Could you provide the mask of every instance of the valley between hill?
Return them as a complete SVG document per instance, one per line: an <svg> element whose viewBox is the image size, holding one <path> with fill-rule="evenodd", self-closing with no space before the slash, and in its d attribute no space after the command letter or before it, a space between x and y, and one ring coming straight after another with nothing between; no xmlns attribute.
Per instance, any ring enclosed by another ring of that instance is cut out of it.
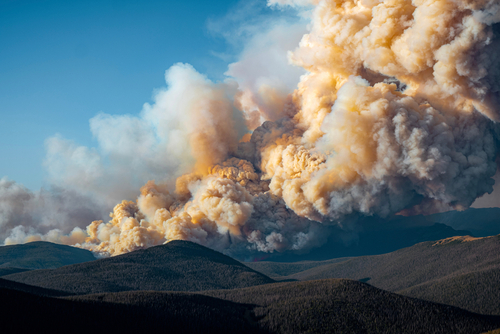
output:
<svg viewBox="0 0 500 334"><path fill-rule="evenodd" d="M460 236L437 241L425 242L386 254L292 263L260 262L242 263L220 253L192 242L176 241L119 256L69 265L53 269L28 270L4 267L6 275L0 277L0 296L9 309L5 315L8 320L0 325L2 333L36 330L42 328L61 333L74 324L83 324L75 332L88 331L83 323L92 323L97 332L120 330L124 332L169 330L174 333L328 333L482 333L500 328L500 312L498 304L500 287L500 236L477 238ZM34 322L21 322L25 314L30 314ZM295 280L290 282L275 282L282 279Z"/></svg>

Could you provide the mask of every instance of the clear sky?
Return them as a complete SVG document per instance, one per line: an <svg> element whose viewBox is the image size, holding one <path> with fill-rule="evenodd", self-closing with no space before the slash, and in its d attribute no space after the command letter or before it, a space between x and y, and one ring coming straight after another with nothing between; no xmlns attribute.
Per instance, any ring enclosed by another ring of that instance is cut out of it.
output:
<svg viewBox="0 0 500 334"><path fill-rule="evenodd" d="M165 86L164 72L175 63L182 62L190 64L213 80L219 80L242 46L234 39L224 38L224 31L234 26L235 22L227 22L227 13L246 6L236 0L202 1L195 0L175 1L96 0L77 1L37 0L2 0L0 4L0 152L0 178L5 176L34 190L43 185L44 140L56 133L81 145L91 146L96 145L89 129L89 119L101 112L109 114L138 114L144 103L149 102L155 89ZM265 0L255 4L247 15L266 13Z"/></svg>

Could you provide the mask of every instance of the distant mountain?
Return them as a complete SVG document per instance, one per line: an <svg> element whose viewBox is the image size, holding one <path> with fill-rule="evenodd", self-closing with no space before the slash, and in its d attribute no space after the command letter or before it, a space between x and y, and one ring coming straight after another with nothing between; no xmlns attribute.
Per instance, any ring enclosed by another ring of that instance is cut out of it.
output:
<svg viewBox="0 0 500 334"><path fill-rule="evenodd" d="M288 276L311 269L316 267L343 262L344 262L352 258L350 257L346 257L342 258L336 258L328 260L322 261L310 261L288 262L283 263L281 262L264 261L254 262L245 262L244 264L251 268L268 276L274 279L280 280L285 279L290 279L286 276Z"/></svg>
<svg viewBox="0 0 500 334"><path fill-rule="evenodd" d="M421 215L411 216L394 215L384 218L373 216L354 215L343 221L344 229L333 224L323 233L329 233L328 241L321 246L313 249L307 253L301 252L289 252L269 254L262 254L255 258L264 258L268 261L285 262L310 261L321 261L336 258L383 254L414 245L421 242L438 240L450 237L470 235L477 237L490 236L500 234L500 208L491 208L477 209L471 208L464 211L452 211L425 216Z"/></svg>
<svg viewBox="0 0 500 334"><path fill-rule="evenodd" d="M280 279L314 280L328 278L346 278L361 280L379 288L394 292L400 292L416 297L434 301L452 304L472 311L490 314L500 314L500 307L498 303L500 299L500 279L499 275L500 263L500 236L482 238L460 237L449 238L439 241L425 242L387 254L371 256L365 256L347 259L341 262L315 262L315 267L289 275L275 278ZM260 269L264 272L271 273L279 270L272 270L273 262L259 265L248 264L255 269ZM286 267L286 263L275 264L282 272L286 272L282 267Z"/></svg>
<svg viewBox="0 0 500 334"><path fill-rule="evenodd" d="M427 216L428 220L445 224L459 230L467 230L477 237L491 236L500 234L500 208L482 208L480 209L470 208L464 211L451 211Z"/></svg>
<svg viewBox="0 0 500 334"><path fill-rule="evenodd" d="M223 254L192 242L175 240L163 245L149 248L114 257L48 270L38 270L3 276L2 278L31 285L77 294L82 294L136 290L178 291L195 291L213 289L226 289L244 287L275 282L272 279Z"/></svg>
<svg viewBox="0 0 500 334"><path fill-rule="evenodd" d="M1 333L13 333L39 331L54 333L89 333L88 321L92 323L92 332L130 332L213 333L274 333L278 334L313 333L462 333L466 334L486 332L500 327L500 317L488 316L472 313L453 307L424 301L387 292L357 281L337 279L327 280L270 284L230 290L215 290L198 293L145 291L132 291L53 298L45 297L0 287L0 296L4 305L9 305L2 312ZM23 321L28 313L30 321Z"/></svg>
<svg viewBox="0 0 500 334"><path fill-rule="evenodd" d="M97 260L90 251L70 246L62 245L41 241L24 244L4 246L0 246L0 268L6 268L43 269L56 268L67 265Z"/></svg>
<svg viewBox="0 0 500 334"><path fill-rule="evenodd" d="M334 258L382 254L394 251L402 248L409 247L421 242L438 240L454 236L461 236L470 235L471 232L464 230L456 230L447 225L430 221L424 216L405 217L401 215L385 219L378 217L362 217L356 222L357 232L345 231L338 227L332 225L329 229L330 236L325 244L306 253L298 253L288 252L271 254L266 257L266 261L286 262L309 261L322 261Z"/></svg>

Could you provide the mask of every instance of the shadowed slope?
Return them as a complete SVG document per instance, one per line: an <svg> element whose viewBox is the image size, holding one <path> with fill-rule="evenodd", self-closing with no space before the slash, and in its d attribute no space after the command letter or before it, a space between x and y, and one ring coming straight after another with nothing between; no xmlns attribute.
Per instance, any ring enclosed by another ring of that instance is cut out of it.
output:
<svg viewBox="0 0 500 334"><path fill-rule="evenodd" d="M251 262L246 262L245 265L270 277L276 279L280 279L286 276L288 276L310 269L321 266L343 262L348 260L352 258L346 257L348 258L337 258L329 260L321 261L311 261L289 262L273 262L269 261Z"/></svg>
<svg viewBox="0 0 500 334"><path fill-rule="evenodd" d="M125 304L119 301L121 295L109 297L100 295L93 300L71 300L46 297L0 287L0 298L3 304L10 306L2 310L2 319L0 326L0 333L36 333L40 332L55 333L209 333L266 333L257 329L250 319L245 316L252 307L211 297L193 294L150 292L138 292L130 297Z"/></svg>
<svg viewBox="0 0 500 334"><path fill-rule="evenodd" d="M397 291L432 280L441 278L451 275L458 275L480 270L500 267L500 236L486 238L470 239L463 237L450 238L437 242L427 242L386 254L371 256L366 256L349 259L344 262L322 265L287 277L304 280L310 280L328 278L349 278L357 280L370 277L369 283L380 288L392 291Z"/></svg>
<svg viewBox="0 0 500 334"><path fill-rule="evenodd" d="M68 296L69 294L64 292L55 290L42 288L13 281L7 280L0 278L0 289L6 289L15 290L32 294L43 296L59 297L60 296Z"/></svg>
<svg viewBox="0 0 500 334"><path fill-rule="evenodd" d="M32 269L29 269L21 268L5 267L0 267L0 277L3 276L18 273L28 271Z"/></svg>
<svg viewBox="0 0 500 334"><path fill-rule="evenodd" d="M454 307L428 302L399 295L378 289L361 282L341 279L317 280L316 281L279 283L234 290L205 291L203 294L239 303L259 305L253 310L255 315L263 327L275 333L418 333L478 333L498 327L500 317L492 317L471 313Z"/></svg>
<svg viewBox="0 0 500 334"><path fill-rule="evenodd" d="M478 288L465 288L469 285L498 286L497 274L500 269L500 235L484 238L458 237L445 239L438 242L426 242L390 253L381 255L352 258L342 262L320 265L313 268L284 277L279 278L284 279L312 280L328 278L347 278L366 281L372 285L390 291L407 293L412 296L445 303L449 303L469 310L478 311L490 314L498 314L498 305L493 307L500 298L500 289L488 289L483 292ZM461 296L452 298L455 293Z"/></svg>
<svg viewBox="0 0 500 334"><path fill-rule="evenodd" d="M164 245L149 248L118 256L75 265L68 266L52 270L40 270L3 276L3 278L31 285L78 294L135 290L182 291L195 291L211 289L224 289L244 287L274 282L272 279L245 266L241 263L229 257L205 247L188 241L172 241Z"/></svg>
<svg viewBox="0 0 500 334"><path fill-rule="evenodd" d="M91 322L93 332L127 332L218 333L421 333L480 333L500 327L500 317L488 316L471 313L455 307L428 302L395 294L355 281L340 279L329 279L316 281L279 283L229 290L215 290L196 293L148 291L131 291L52 298L0 287L0 297L5 305L10 305L1 313L5 320L0 323L0 333L11 333L41 331L55 333L87 333ZM25 321L27 314L30 321Z"/></svg>
<svg viewBox="0 0 500 334"><path fill-rule="evenodd" d="M194 323L202 319L207 322L207 327L213 326L214 320L225 325L227 329L239 326L243 329L260 328L259 332L284 333L429 333L476 333L497 328L500 323L500 317L492 317L471 313L457 308L419 300L390 293L356 281L337 279L315 281L271 284L239 289L207 291L199 293L185 293L142 291L134 291L66 297L65 299L77 302L100 303L110 303L148 310L149 315L166 314L174 315L180 319L191 318ZM215 312L218 316L211 316L211 312ZM220 317L226 317L221 322Z"/></svg>
<svg viewBox="0 0 500 334"><path fill-rule="evenodd" d="M423 283L398 292L404 295L422 299L460 307L478 313L485 314L500 315L500 267L493 269L488 269L455 276L448 277Z"/></svg>
<svg viewBox="0 0 500 334"><path fill-rule="evenodd" d="M0 246L0 267L10 267L30 269L43 269L56 268L67 265L97 260L90 251L70 246L62 245L41 241L18 245Z"/></svg>

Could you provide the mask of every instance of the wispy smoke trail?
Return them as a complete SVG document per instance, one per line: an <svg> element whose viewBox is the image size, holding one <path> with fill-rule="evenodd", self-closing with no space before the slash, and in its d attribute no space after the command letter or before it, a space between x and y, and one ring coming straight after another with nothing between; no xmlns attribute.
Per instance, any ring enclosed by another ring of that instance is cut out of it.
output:
<svg viewBox="0 0 500 334"><path fill-rule="evenodd" d="M110 159L123 164L150 164L158 174L143 186L137 201L123 201L115 207L109 222L93 221L86 229L87 238L78 245L99 252L114 255L176 239L191 240L233 254L309 249L326 242L325 226L329 224L347 225L345 218L352 214L387 216L391 214L467 208L481 195L492 192L498 157L500 84L500 10L496 1L441 0L341 1L281 1L269 1L270 5L314 6L309 33L303 36L298 48L289 54L289 60L306 71L292 94L271 79L252 79L250 56L230 66L228 74L237 79L215 84L188 65L177 64L166 73L168 89L158 94L154 105L145 107L140 118L99 116L93 120L92 129ZM94 168L85 169L84 176L100 172L97 161Z"/></svg>

